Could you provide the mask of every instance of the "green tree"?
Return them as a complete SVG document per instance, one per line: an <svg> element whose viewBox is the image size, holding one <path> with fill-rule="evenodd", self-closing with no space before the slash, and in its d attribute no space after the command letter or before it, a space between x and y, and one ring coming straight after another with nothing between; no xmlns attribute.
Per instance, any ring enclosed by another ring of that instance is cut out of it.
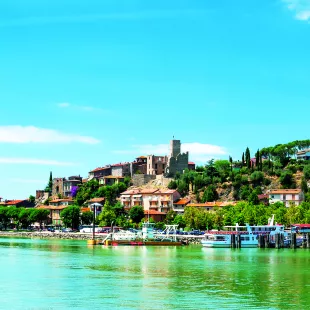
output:
<svg viewBox="0 0 310 310"><path fill-rule="evenodd" d="M30 218L29 218L31 223L33 223L38 222L40 226L41 230L42 228L43 222L45 222L47 221L50 214L50 211L45 209L41 209L33 208L35 209L31 209Z"/></svg>
<svg viewBox="0 0 310 310"><path fill-rule="evenodd" d="M285 171L281 173L280 178L280 182L283 188L295 188L295 183L292 172L290 171Z"/></svg>
<svg viewBox="0 0 310 310"><path fill-rule="evenodd" d="M175 216L173 220L173 224L178 225L178 228L184 228L186 227L186 223L184 218L183 215L178 214L178 215Z"/></svg>
<svg viewBox="0 0 310 310"><path fill-rule="evenodd" d="M175 218L177 214L175 211L171 210L169 210L166 215L165 222L167 224L171 224L173 223Z"/></svg>
<svg viewBox="0 0 310 310"><path fill-rule="evenodd" d="M202 199L203 202L212 202L217 200L218 198L218 194L214 185L209 185L205 191L204 191Z"/></svg>
<svg viewBox="0 0 310 310"><path fill-rule="evenodd" d="M176 181L175 180L171 180L168 185L168 188L171 189L177 189L178 186Z"/></svg>
<svg viewBox="0 0 310 310"><path fill-rule="evenodd" d="M90 225L93 221L93 212L89 211L85 211L87 212L82 212L81 216L81 220L82 224L86 225Z"/></svg>
<svg viewBox="0 0 310 310"><path fill-rule="evenodd" d="M257 194L256 191L254 191L249 195L248 199L248 202L253 205L258 205L260 202Z"/></svg>
<svg viewBox="0 0 310 310"><path fill-rule="evenodd" d="M111 226L113 222L116 223L116 219L117 217L114 211L112 206L110 205L109 201L106 201L103 208L102 212L100 213L98 217L100 227L101 226Z"/></svg>
<svg viewBox="0 0 310 310"><path fill-rule="evenodd" d="M248 147L246 149L245 155L246 165L248 169L251 168L251 160L250 151Z"/></svg>
<svg viewBox="0 0 310 310"><path fill-rule="evenodd" d="M303 171L304 175L304 177L307 181L308 180L310 179L310 164L309 164L305 166L304 167Z"/></svg>
<svg viewBox="0 0 310 310"><path fill-rule="evenodd" d="M5 229L6 230L8 225L10 222L10 218L8 214L8 209L10 208L6 207L0 207L0 219L1 229Z"/></svg>
<svg viewBox="0 0 310 310"><path fill-rule="evenodd" d="M133 206L129 211L129 215L131 220L135 223L139 223L143 219L145 215L144 214L144 210L142 206Z"/></svg>
<svg viewBox="0 0 310 310"><path fill-rule="evenodd" d="M80 224L80 207L75 205L73 205L65 208L60 214L62 221L65 226L66 227L70 227L73 229L78 229L78 228Z"/></svg>
<svg viewBox="0 0 310 310"><path fill-rule="evenodd" d="M18 217L19 223L20 223L22 228L27 228L31 223L30 214L31 216L31 210L33 209L21 208L20 207Z"/></svg>
<svg viewBox="0 0 310 310"><path fill-rule="evenodd" d="M303 176L301 182L301 187L302 191L306 194L308 191L308 187L307 182Z"/></svg>
<svg viewBox="0 0 310 310"><path fill-rule="evenodd" d="M53 183L52 172L50 172L49 180L47 185L45 189L45 191L50 193L50 194L52 193Z"/></svg>
<svg viewBox="0 0 310 310"><path fill-rule="evenodd" d="M29 198L29 202L34 203L35 203L35 197L32 195L30 195Z"/></svg>

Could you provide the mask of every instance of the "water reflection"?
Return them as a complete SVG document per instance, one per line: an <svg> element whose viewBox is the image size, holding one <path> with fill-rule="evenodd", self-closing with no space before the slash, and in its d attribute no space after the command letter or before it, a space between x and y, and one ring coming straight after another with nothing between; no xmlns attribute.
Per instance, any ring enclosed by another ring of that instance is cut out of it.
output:
<svg viewBox="0 0 310 310"><path fill-rule="evenodd" d="M16 239L0 238L0 264L4 267L1 275L0 290L6 298L0 298L3 308L10 308L8 300L16 300L17 307L31 308L36 303L61 308L76 308L85 309L92 308L135 309L172 309L193 308L197 309L240 308L241 304L247 304L246 308L275 309L298 305L301 308L306 308L310 300L308 296L310 268L310 253L306 250L293 251L286 249L278 251L273 249L206 249L198 246L180 247L132 247L128 246L108 247L102 246L88 247L86 241L66 240Z"/></svg>

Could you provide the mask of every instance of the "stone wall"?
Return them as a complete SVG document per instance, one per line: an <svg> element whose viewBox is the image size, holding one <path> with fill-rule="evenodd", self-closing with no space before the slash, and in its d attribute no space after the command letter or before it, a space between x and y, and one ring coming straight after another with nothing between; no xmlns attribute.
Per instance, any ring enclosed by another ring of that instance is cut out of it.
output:
<svg viewBox="0 0 310 310"><path fill-rule="evenodd" d="M156 175L152 175L134 174L132 180L133 186L137 186L136 187L142 186L150 182L151 181L156 179Z"/></svg>

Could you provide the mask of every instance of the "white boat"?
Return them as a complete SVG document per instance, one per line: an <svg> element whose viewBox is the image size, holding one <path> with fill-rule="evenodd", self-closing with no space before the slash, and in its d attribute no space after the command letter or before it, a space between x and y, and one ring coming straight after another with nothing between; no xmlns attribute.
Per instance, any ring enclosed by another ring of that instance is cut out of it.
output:
<svg viewBox="0 0 310 310"><path fill-rule="evenodd" d="M241 248L254 248L258 246L258 235L269 235L269 241L271 244L275 242L275 234L281 234L285 235L284 225L274 224L274 215L272 217L269 221L268 225L250 226L248 223L244 226L239 226L238 223L234 226L224 226L225 230L219 231L213 230L206 233L200 243L205 247L220 248L230 248L233 240L231 239L239 237L241 241Z"/></svg>

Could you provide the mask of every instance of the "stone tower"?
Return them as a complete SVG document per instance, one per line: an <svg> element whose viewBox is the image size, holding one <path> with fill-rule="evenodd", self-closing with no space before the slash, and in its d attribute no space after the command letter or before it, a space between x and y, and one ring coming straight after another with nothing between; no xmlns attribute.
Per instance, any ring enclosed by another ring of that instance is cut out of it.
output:
<svg viewBox="0 0 310 310"><path fill-rule="evenodd" d="M181 141L179 140L171 140L170 143L170 148L171 152L170 157L177 157L181 152Z"/></svg>

